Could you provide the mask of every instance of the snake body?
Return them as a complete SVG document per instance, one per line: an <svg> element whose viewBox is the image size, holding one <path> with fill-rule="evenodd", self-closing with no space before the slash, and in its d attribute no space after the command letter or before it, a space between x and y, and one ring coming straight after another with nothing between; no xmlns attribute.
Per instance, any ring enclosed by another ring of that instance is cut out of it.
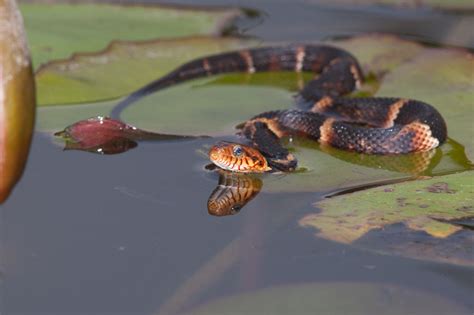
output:
<svg viewBox="0 0 474 315"><path fill-rule="evenodd" d="M399 154L428 151L438 146L447 139L447 129L444 120L438 111L430 105L420 101L400 98L349 98L344 96L357 89L363 83L363 74L357 60L348 52L339 48L325 45L293 45L281 47L267 47L241 50L204 57L188 62L165 76L147 85L133 93L114 108L112 115L117 117L124 108L137 99L156 91L187 80L231 72L302 71L315 73L314 79L308 82L296 97L296 109L281 110L262 113L251 118L238 126L239 133L250 141L250 146L233 143L219 143L211 148L209 154L211 161L221 168L238 172L292 171L297 167L297 160L280 142L281 138L287 136L304 136L333 147L369 154Z"/></svg>

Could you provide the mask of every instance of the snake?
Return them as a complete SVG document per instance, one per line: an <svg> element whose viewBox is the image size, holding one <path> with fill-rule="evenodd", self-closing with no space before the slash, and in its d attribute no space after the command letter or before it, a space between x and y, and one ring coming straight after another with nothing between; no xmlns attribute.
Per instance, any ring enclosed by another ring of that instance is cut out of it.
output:
<svg viewBox="0 0 474 315"><path fill-rule="evenodd" d="M316 45L294 44L293 45L250 48L206 56L187 62L164 76L148 84L129 95L112 110L111 117L119 117L121 112L130 104L147 95L179 83L198 78L233 72L245 72L249 73L278 71L303 72L311 72L315 76L296 94L293 108L260 113L237 126L238 132L247 143L239 143L222 141L212 146L209 152L209 158L218 167L225 170L242 173L287 172L294 171L298 165L297 159L282 143L281 139L285 137L305 137L318 142L322 145L355 152L374 155L396 155L430 151L445 142L447 138L447 126L441 114L431 105L418 100L396 97L351 97L351 93L360 89L364 81L364 76L360 65L355 57L346 50L334 46L323 44Z"/></svg>

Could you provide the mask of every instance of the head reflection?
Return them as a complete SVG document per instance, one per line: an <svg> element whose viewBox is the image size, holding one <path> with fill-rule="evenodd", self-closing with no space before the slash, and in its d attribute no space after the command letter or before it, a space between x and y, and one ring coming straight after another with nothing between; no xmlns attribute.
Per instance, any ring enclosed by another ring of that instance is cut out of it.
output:
<svg viewBox="0 0 474 315"><path fill-rule="evenodd" d="M219 170L219 181L217 186L209 197L207 205L209 214L216 216L224 216L236 214L251 200L259 193L262 187L262 180L250 174L237 173Z"/></svg>

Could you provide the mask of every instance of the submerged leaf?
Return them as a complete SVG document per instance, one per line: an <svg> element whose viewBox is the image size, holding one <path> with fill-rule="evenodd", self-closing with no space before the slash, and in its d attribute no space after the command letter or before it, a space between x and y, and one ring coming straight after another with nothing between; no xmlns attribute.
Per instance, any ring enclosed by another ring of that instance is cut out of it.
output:
<svg viewBox="0 0 474 315"><path fill-rule="evenodd" d="M327 282L323 283L313 283L294 285L276 286L218 299L197 307L188 313L195 315L204 314L208 315L255 314L337 314L363 315L372 314L383 315L416 314L447 314L466 315L470 314L469 310L463 307L456 302L431 293L393 285L385 284L346 282Z"/></svg>
<svg viewBox="0 0 474 315"><path fill-rule="evenodd" d="M0 0L0 204L7 198L11 190L22 174L28 155L33 130L35 111L35 90L30 58L23 27L23 21L14 0Z"/></svg>
<svg viewBox="0 0 474 315"><path fill-rule="evenodd" d="M442 176L427 180L421 180L380 187L331 198L318 202L316 206L322 209L320 213L310 215L301 220L302 226L314 226L319 230L318 235L333 240L348 243L355 241L370 230L382 228L387 225L398 223L404 223L408 228L423 231L435 237L446 237L459 230L461 227L439 220L450 220L474 216L474 173L469 171L458 174Z"/></svg>
<svg viewBox="0 0 474 315"><path fill-rule="evenodd" d="M344 243L354 243L373 230L380 231L396 224L403 224L409 230L423 232L433 238L447 238L462 230L462 225L454 224L451 220L474 217L474 174L471 170L462 173L437 177L427 180L420 180L379 187L349 194L333 197L319 202L315 205L321 209L318 213L307 215L300 221L300 225L317 229L317 236L331 240ZM451 254L456 260L456 255L467 251L472 251L474 241L471 236L470 243L472 245ZM402 230L398 236L392 233L390 239L399 239L408 233ZM443 253L439 253L439 258L449 260Z"/></svg>

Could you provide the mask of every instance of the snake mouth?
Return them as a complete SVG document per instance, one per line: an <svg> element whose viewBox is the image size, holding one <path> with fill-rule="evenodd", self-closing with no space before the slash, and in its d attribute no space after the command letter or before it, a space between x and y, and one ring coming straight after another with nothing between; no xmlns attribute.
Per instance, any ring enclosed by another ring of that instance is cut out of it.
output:
<svg viewBox="0 0 474 315"><path fill-rule="evenodd" d="M256 149L246 145L225 141L221 141L212 146L209 152L209 158L214 164L223 169L235 172L250 173L262 173L271 170L268 165L266 158Z"/></svg>

